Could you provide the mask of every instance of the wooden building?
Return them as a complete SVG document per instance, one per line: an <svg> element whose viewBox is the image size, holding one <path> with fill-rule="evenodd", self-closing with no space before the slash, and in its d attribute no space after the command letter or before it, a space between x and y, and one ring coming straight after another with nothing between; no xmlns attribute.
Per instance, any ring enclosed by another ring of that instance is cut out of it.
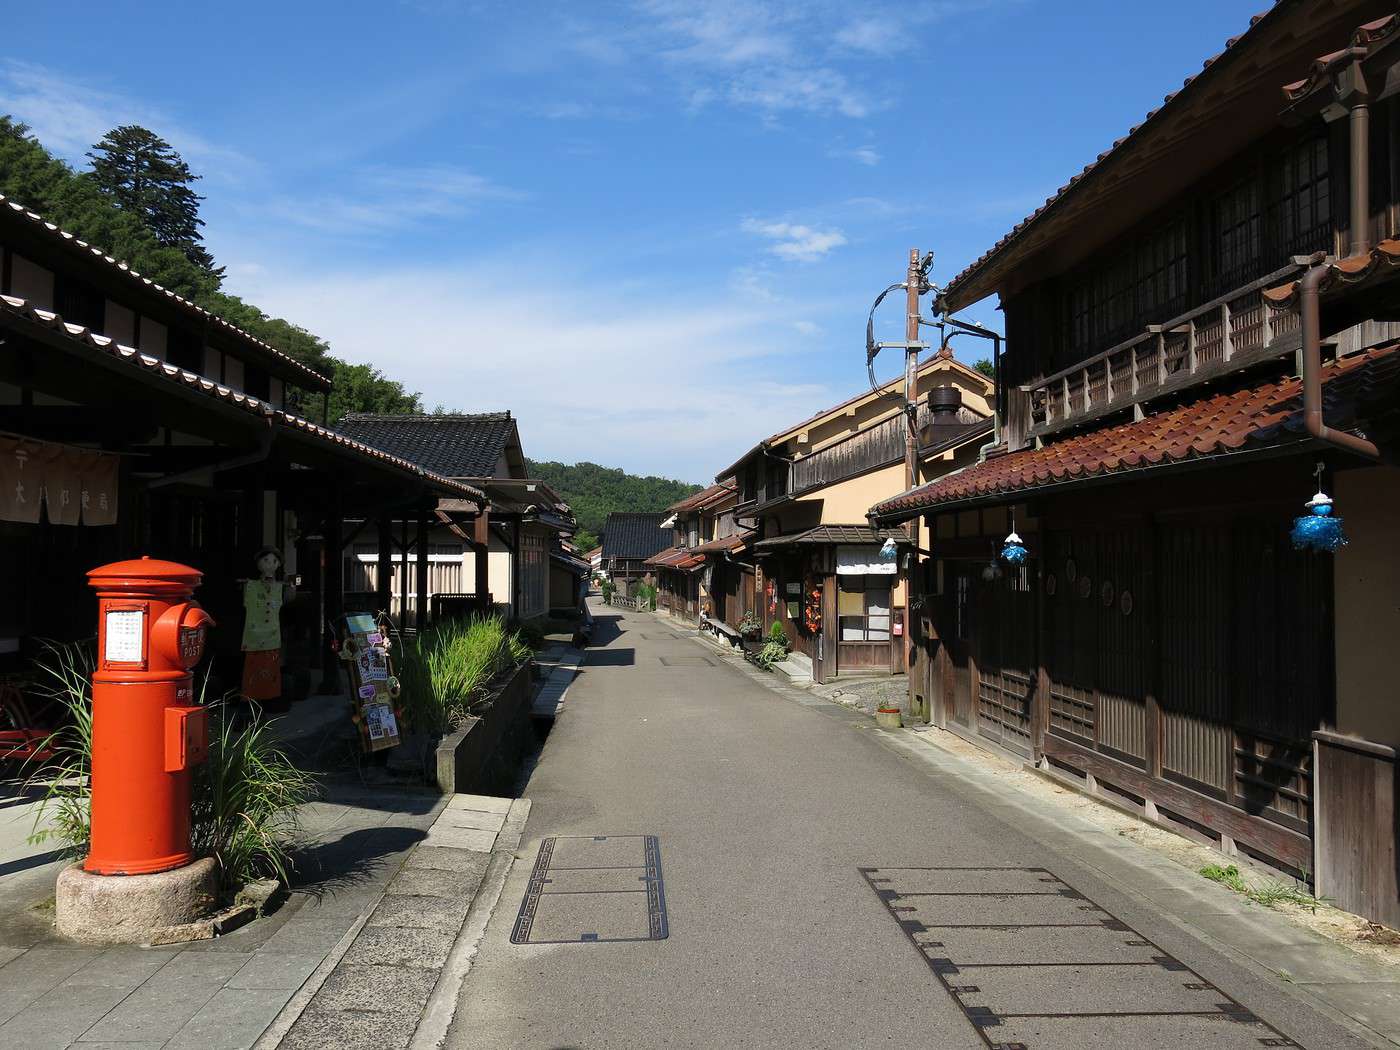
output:
<svg viewBox="0 0 1400 1050"><path fill-rule="evenodd" d="M734 544L722 543L742 531L734 520L733 509L737 501L737 490L731 478L710 486L668 507L669 517L662 525L669 523L675 542L646 563L657 572L658 608L689 622L699 624L702 618L716 618L723 622L727 613L738 612L728 608L726 594L738 592L737 567L723 555L736 549ZM731 568L736 579L730 581Z"/></svg>
<svg viewBox="0 0 1400 1050"><path fill-rule="evenodd" d="M472 414L395 415L354 414L339 421L339 430L480 490L490 502L489 519L477 517L472 507L450 498L439 501L428 537L431 572L428 595L450 595L453 607L502 609L508 616L524 620L545 616L552 606L551 568L562 538L573 534L575 524L569 507L546 483L528 478L517 422L508 411ZM409 622L415 619L420 604L417 589L410 584L408 566L415 549L406 523L384 514L360 531L354 550L347 552L348 588L376 608L389 608ZM381 556L388 558L387 572L381 564ZM388 548L379 540L389 536Z"/></svg>
<svg viewBox="0 0 1400 1050"><path fill-rule="evenodd" d="M919 537L900 530L874 529L865 519L870 506L905 489L906 420L902 378L860 394L777 433L755 446L719 476L736 478L739 493L733 513L738 524L754 529L747 558L755 567L754 585L757 609L767 631L773 622L781 623L799 660L811 660L813 680L823 682L844 674L887 674L904 672L904 587L899 560L881 557L883 542L893 537L907 554ZM992 434L991 380L942 351L920 364L918 420L922 477L932 477L972 461Z"/></svg>
<svg viewBox="0 0 1400 1050"><path fill-rule="evenodd" d="M602 572L624 596L633 596L637 583L654 578L654 569L647 566L646 561L672 545L672 531L662 526L669 516L666 512L613 512L607 517L601 539L602 551Z"/></svg>
<svg viewBox="0 0 1400 1050"><path fill-rule="evenodd" d="M1400 234L1400 35L1393 3L1279 1L1155 111L947 286L939 305L951 312L996 293L1008 327L999 385L1002 443L977 464L874 506L871 522L886 528L921 519L935 554L918 568L924 670L914 687L930 698L938 725L1076 777L1175 826L1300 875L1341 906L1396 925L1398 921L1395 784L1400 712L1386 659L1400 628L1400 569L1394 556L1400 481L1396 467ZM1333 497L1351 543L1333 554L1294 549L1289 528L1319 485ZM1031 552L1023 569L988 557L1013 525Z"/></svg>
<svg viewBox="0 0 1400 1050"><path fill-rule="evenodd" d="M105 562L147 555L191 564L205 575L197 596L219 623L210 638L214 695L239 682L242 601L239 581L254 574L254 556L265 545L282 551L287 578L297 583L297 599L284 609L285 695L295 698L312 690L311 669L322 665L322 690L336 691L339 666L323 627L343 610L340 558L345 519L386 508L421 531L439 497L457 499L474 514L486 506L483 492L305 418L292 405L314 403L329 391L330 381L8 200L0 199L0 494L0 671L25 688L40 639L77 640L95 634L96 605L84 573Z"/></svg>

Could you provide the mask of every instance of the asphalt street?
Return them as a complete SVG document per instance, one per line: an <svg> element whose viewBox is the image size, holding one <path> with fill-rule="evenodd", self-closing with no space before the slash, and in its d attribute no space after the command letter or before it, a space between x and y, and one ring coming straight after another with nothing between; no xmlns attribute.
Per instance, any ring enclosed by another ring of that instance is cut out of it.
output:
<svg viewBox="0 0 1400 1050"><path fill-rule="evenodd" d="M448 1047L864 1047L1006 1048L1306 1046L1318 1050L1368 1045L1314 1011L1276 979L1226 958L1167 918L1149 899L1122 894L1057 844L1014 829L928 760L912 758L866 717L835 705L778 694L649 614L601 609L597 634L524 791L533 806L519 854L461 996Z"/></svg>

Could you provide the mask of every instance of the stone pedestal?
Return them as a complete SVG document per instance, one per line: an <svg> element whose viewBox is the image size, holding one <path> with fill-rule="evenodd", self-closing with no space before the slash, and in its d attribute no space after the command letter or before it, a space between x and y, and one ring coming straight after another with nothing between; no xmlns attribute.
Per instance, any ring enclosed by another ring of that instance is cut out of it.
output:
<svg viewBox="0 0 1400 1050"><path fill-rule="evenodd" d="M150 943L163 929L195 922L213 913L217 900L217 866L212 858L203 858L183 867L153 874L107 876L88 873L77 863L61 871L56 889L56 918L59 935L89 944Z"/></svg>

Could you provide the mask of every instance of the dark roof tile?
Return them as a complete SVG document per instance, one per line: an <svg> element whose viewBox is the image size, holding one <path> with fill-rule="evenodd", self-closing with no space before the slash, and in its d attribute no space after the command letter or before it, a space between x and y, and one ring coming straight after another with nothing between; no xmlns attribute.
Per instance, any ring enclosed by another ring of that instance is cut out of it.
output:
<svg viewBox="0 0 1400 1050"><path fill-rule="evenodd" d="M604 526L602 541L603 556L607 558L646 559L671 546L674 540L674 533L669 529L663 529L660 523L669 516L663 512L650 513L614 512L609 515Z"/></svg>
<svg viewBox="0 0 1400 1050"><path fill-rule="evenodd" d="M495 475L499 461L516 433L516 422L508 412L478 414L398 415L354 414L344 417L337 425L340 431L449 477L487 479Z"/></svg>

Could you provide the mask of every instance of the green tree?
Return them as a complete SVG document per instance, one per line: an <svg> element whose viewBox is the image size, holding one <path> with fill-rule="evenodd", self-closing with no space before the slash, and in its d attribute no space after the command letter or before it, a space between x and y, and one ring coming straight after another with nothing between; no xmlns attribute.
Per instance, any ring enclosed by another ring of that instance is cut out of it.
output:
<svg viewBox="0 0 1400 1050"><path fill-rule="evenodd" d="M701 486L654 476L637 476L616 468L608 468L589 462L569 464L528 460L527 469L530 476L546 482L569 504L581 529L595 537L601 532L609 513L615 511L648 512L660 511L699 490Z"/></svg>
<svg viewBox="0 0 1400 1050"><path fill-rule="evenodd" d="M420 397L372 367L346 363L333 355L328 344L313 333L285 319L270 317L257 307L219 289L221 270L199 265L181 248L160 243L142 215L128 210L116 193L102 190L93 172L79 173L53 155L31 135L29 127L7 115L0 115L0 193L132 267L149 279L216 314L333 381L329 418L333 421L350 412L422 412ZM320 419L320 397L290 390L288 408L311 418Z"/></svg>
<svg viewBox="0 0 1400 1050"><path fill-rule="evenodd" d="M138 216L127 213L99 189L89 172L80 174L47 151L30 133L29 127L7 115L0 117L0 193L124 262L147 278L188 299L200 302L218 289L218 276L192 263L180 249L162 246Z"/></svg>
<svg viewBox="0 0 1400 1050"><path fill-rule="evenodd" d="M977 360L974 364L974 369L990 379L996 380L994 362L989 358L984 358Z"/></svg>
<svg viewBox="0 0 1400 1050"><path fill-rule="evenodd" d="M598 536L592 531L584 527L580 526L572 538L572 542L577 546L585 553L590 551L599 546Z"/></svg>
<svg viewBox="0 0 1400 1050"><path fill-rule="evenodd" d="M192 184L200 179L171 145L153 132L138 125L123 125L108 131L87 155L92 163L92 178L99 190L114 200L124 212L139 218L162 247L178 249L194 264L221 280L223 273L203 245L199 209L203 198L194 192Z"/></svg>

